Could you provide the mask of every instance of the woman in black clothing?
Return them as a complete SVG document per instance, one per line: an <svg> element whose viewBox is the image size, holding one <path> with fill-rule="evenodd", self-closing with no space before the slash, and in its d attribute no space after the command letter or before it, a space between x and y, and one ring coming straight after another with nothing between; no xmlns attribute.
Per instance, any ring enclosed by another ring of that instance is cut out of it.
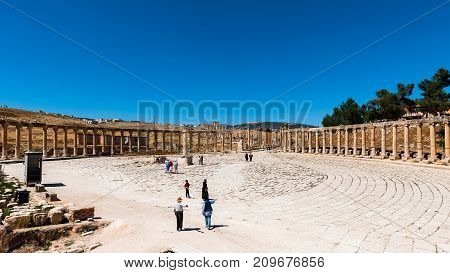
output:
<svg viewBox="0 0 450 273"><path fill-rule="evenodd" d="M205 199L208 200L209 198L208 188L207 184L207 180L205 179L204 178L202 189L202 199L205 200Z"/></svg>

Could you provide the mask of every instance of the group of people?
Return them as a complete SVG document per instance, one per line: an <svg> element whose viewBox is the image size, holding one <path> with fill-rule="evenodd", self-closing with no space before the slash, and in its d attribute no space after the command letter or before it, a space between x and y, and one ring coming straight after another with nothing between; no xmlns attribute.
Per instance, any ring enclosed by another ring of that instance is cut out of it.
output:
<svg viewBox="0 0 450 273"><path fill-rule="evenodd" d="M212 206L215 202L215 200L209 198L209 193L206 179L204 179L202 187L202 201L203 199L202 208L202 214L205 219L205 226L208 230L212 229L211 219L213 210ZM183 208L188 207L188 205L182 205L182 198L178 196L177 201L174 207L174 212L176 217L177 225L177 231L183 231ZM184 186L186 194L186 198L191 198L189 190L190 186L188 180L185 180Z"/></svg>
<svg viewBox="0 0 450 273"><path fill-rule="evenodd" d="M165 162L165 167L166 173L178 173L178 162L179 161L175 160L174 161L166 159Z"/></svg>
<svg viewBox="0 0 450 273"><path fill-rule="evenodd" d="M247 153L246 151L245 155L245 159L246 161L250 161L250 163L253 159L253 155L252 152Z"/></svg>

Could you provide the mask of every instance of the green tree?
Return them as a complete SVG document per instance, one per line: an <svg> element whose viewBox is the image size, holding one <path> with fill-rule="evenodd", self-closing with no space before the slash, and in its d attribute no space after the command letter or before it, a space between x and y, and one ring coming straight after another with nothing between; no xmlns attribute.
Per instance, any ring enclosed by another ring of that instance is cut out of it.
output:
<svg viewBox="0 0 450 273"><path fill-rule="evenodd" d="M450 94L444 90L446 87L450 86L450 78L449 71L445 69L441 68L436 72L430 80L426 79L419 83L419 89L423 91L421 94L423 98L418 99L417 103L424 112L432 114L443 113L450 109Z"/></svg>
<svg viewBox="0 0 450 273"><path fill-rule="evenodd" d="M397 86L397 92L395 93L390 92L386 89L382 89L376 92L376 98L372 100L365 104L362 108L365 114L365 121L367 122L383 120L395 120L401 118L406 112L406 110L411 108L415 106L415 102L409 98L412 94L414 88L414 84L409 84L405 85L400 83Z"/></svg>
<svg viewBox="0 0 450 273"><path fill-rule="evenodd" d="M349 125L362 123L364 121L363 116L361 109L357 103L351 98L349 98L338 107L334 107L332 115L327 115L323 118L322 125L325 127L343 125Z"/></svg>

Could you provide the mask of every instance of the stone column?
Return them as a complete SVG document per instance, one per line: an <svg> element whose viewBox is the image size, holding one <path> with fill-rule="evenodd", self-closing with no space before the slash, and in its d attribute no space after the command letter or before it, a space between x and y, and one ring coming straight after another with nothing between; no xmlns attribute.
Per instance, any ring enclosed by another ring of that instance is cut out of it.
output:
<svg viewBox="0 0 450 273"><path fill-rule="evenodd" d="M169 148L170 146L170 152L173 153L174 151L173 131L170 131L169 134L169 138L170 144Z"/></svg>
<svg viewBox="0 0 450 273"><path fill-rule="evenodd" d="M43 158L46 158L47 156L48 149L47 148L47 141L48 129L47 125L44 125L43 128Z"/></svg>
<svg viewBox="0 0 450 273"><path fill-rule="evenodd" d="M248 127L247 130L247 149L250 150L251 150L251 134L250 127Z"/></svg>
<svg viewBox="0 0 450 273"><path fill-rule="evenodd" d="M366 156L366 130L363 126L361 129L361 156Z"/></svg>
<svg viewBox="0 0 450 273"><path fill-rule="evenodd" d="M312 153L312 135L311 131L308 130L307 132L308 144L308 153Z"/></svg>
<svg viewBox="0 0 450 273"><path fill-rule="evenodd" d="M292 150L292 145L291 147L292 139L292 133L290 129L287 132L287 148L288 152L291 152Z"/></svg>
<svg viewBox="0 0 450 273"><path fill-rule="evenodd" d="M217 153L217 148L218 142L217 131L214 131L213 139L214 143L213 145L214 153Z"/></svg>
<svg viewBox="0 0 450 273"><path fill-rule="evenodd" d="M230 154L233 150L233 134L231 129L229 133L230 137Z"/></svg>
<svg viewBox="0 0 450 273"><path fill-rule="evenodd" d="M183 137L182 135L183 143L182 152L183 156L187 156L188 155L187 144L188 146L187 136L187 132L188 131L184 130L182 132Z"/></svg>
<svg viewBox="0 0 450 273"><path fill-rule="evenodd" d="M319 133L316 129L315 134L315 154L318 154L319 152Z"/></svg>
<svg viewBox="0 0 450 273"><path fill-rule="evenodd" d="M93 129L92 130L93 134L92 132L93 146L93 155L97 155L97 144L96 135L96 131L97 130Z"/></svg>
<svg viewBox="0 0 450 273"><path fill-rule="evenodd" d="M166 137L166 133L164 130L162 133L162 151L165 152L166 150L166 144L165 146L166 140L165 142Z"/></svg>
<svg viewBox="0 0 450 273"><path fill-rule="evenodd" d="M326 154L326 130L324 129L322 129L322 154Z"/></svg>
<svg viewBox="0 0 450 273"><path fill-rule="evenodd" d="M21 125L16 125L16 135L15 152L15 159L19 159L20 157L20 150L21 134Z"/></svg>
<svg viewBox="0 0 450 273"><path fill-rule="evenodd" d="M357 154L357 128L352 128L353 136L353 155L356 156Z"/></svg>
<svg viewBox="0 0 450 273"><path fill-rule="evenodd" d="M337 155L340 155L341 153L341 129L338 129L337 132Z"/></svg>
<svg viewBox="0 0 450 273"><path fill-rule="evenodd" d="M410 156L409 151L409 125L405 124L404 127L404 154L403 158L404 160L408 160Z"/></svg>
<svg viewBox="0 0 450 273"><path fill-rule="evenodd" d="M205 147L206 145L205 151L206 153L209 152L209 142L210 134L209 129L207 132L206 130L205 137Z"/></svg>
<svg viewBox="0 0 450 273"><path fill-rule="evenodd" d="M87 129L85 128L82 130L83 134L83 156L87 156Z"/></svg>
<svg viewBox="0 0 450 273"><path fill-rule="evenodd" d="M192 154L193 150L193 132L191 131L189 131L189 150Z"/></svg>
<svg viewBox="0 0 450 273"><path fill-rule="evenodd" d="M78 134L78 130L77 128L73 128L74 138L73 156L75 157L79 154L77 152L78 146L78 137L77 132Z"/></svg>
<svg viewBox="0 0 450 273"><path fill-rule="evenodd" d="M120 153L121 155L124 154L124 132L122 129L120 132Z"/></svg>
<svg viewBox="0 0 450 273"><path fill-rule="evenodd" d="M199 130L197 137L197 143L198 147L197 150L198 153L201 153L201 133Z"/></svg>
<svg viewBox="0 0 450 273"><path fill-rule="evenodd" d="M345 145L344 150L344 155L347 156L349 155L349 133L348 128L345 128L344 135L344 147Z"/></svg>
<svg viewBox="0 0 450 273"><path fill-rule="evenodd" d="M150 133L148 128L146 131L146 153L149 153L149 149L150 143L149 145L150 141ZM180 144L181 146L181 143Z"/></svg>
<svg viewBox="0 0 450 273"><path fill-rule="evenodd" d="M333 129L329 130L329 134L330 140L329 138L330 147L329 154L333 154L334 153L333 148L333 130L331 130Z"/></svg>
<svg viewBox="0 0 450 273"><path fill-rule="evenodd" d="M3 133L2 134L2 154L1 159L3 160L7 159L8 145L8 122L5 121L2 126Z"/></svg>
<svg viewBox="0 0 450 273"><path fill-rule="evenodd" d="M137 130L137 152L140 153L141 143L141 131L139 130Z"/></svg>
<svg viewBox="0 0 450 273"><path fill-rule="evenodd" d="M446 159L450 159L450 129L449 122L448 120L445 124L444 122L444 141L445 153L445 157Z"/></svg>
<svg viewBox="0 0 450 273"><path fill-rule="evenodd" d="M397 143L397 125L393 125L392 130L392 137L393 135L392 142L392 159L396 159L398 158Z"/></svg>
<svg viewBox="0 0 450 273"><path fill-rule="evenodd" d="M68 142L67 131L67 127L63 127L63 157L67 157L68 147Z"/></svg>
<svg viewBox="0 0 450 273"><path fill-rule="evenodd" d="M54 134L53 143L53 157L57 157L58 155L58 129L59 128L55 127L53 129Z"/></svg>
<svg viewBox="0 0 450 273"><path fill-rule="evenodd" d="M102 148L102 153L106 153L106 132L103 128L102 133L102 143L101 150Z"/></svg>
<svg viewBox="0 0 450 273"><path fill-rule="evenodd" d="M27 142L28 146L27 149L28 151L32 151L32 129L33 127L30 123L27 128L28 130L28 144Z"/></svg>
<svg viewBox="0 0 450 273"><path fill-rule="evenodd" d="M264 130L260 129L259 134L259 148L262 148L263 146L263 140L262 142L263 135L263 131Z"/></svg>
<svg viewBox="0 0 450 273"><path fill-rule="evenodd" d="M432 122L429 126L430 136L430 156L429 161L434 162L436 159L436 141L435 124L433 123Z"/></svg>
<svg viewBox="0 0 450 273"><path fill-rule="evenodd" d="M301 145L302 153L303 153L307 152L305 150L305 131L303 130L302 129L300 133L301 135Z"/></svg>
<svg viewBox="0 0 450 273"><path fill-rule="evenodd" d="M181 134L182 134L180 131L177 133L178 137L178 147L177 152L180 153L181 153L182 149L182 143L181 136L182 138Z"/></svg>
<svg viewBox="0 0 450 273"><path fill-rule="evenodd" d="M225 133L223 130L221 134L222 140L222 153L226 152L225 151Z"/></svg>
<svg viewBox="0 0 450 273"><path fill-rule="evenodd" d="M384 159L386 158L386 128L384 124L381 128L381 158Z"/></svg>
<svg viewBox="0 0 450 273"><path fill-rule="evenodd" d="M423 159L423 152L422 135L422 125L420 124L418 124L416 128L417 131L416 132L417 150L417 158L419 161Z"/></svg>
<svg viewBox="0 0 450 273"><path fill-rule="evenodd" d="M156 131L153 131L154 141L154 147L155 153L158 149L158 131L154 130Z"/></svg>
<svg viewBox="0 0 450 273"><path fill-rule="evenodd" d="M111 148L110 152L112 156L113 155L115 154L115 130L112 130L111 133Z"/></svg>
<svg viewBox="0 0 450 273"><path fill-rule="evenodd" d="M129 131L129 142L128 149L129 153L132 153L133 149L132 151L133 144L132 143L133 135L133 131Z"/></svg>
<svg viewBox="0 0 450 273"><path fill-rule="evenodd" d="M371 153L370 155L372 158L376 156L375 139L375 128L373 125L370 129L370 139Z"/></svg>
<svg viewBox="0 0 450 273"><path fill-rule="evenodd" d="M299 152L299 148L298 137L299 130L296 128L294 132L294 137L295 153L298 153Z"/></svg>

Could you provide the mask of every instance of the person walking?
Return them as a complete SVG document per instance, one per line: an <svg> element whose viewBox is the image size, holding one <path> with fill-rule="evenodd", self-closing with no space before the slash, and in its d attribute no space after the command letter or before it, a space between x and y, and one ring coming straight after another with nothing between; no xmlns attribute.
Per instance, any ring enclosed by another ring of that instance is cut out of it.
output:
<svg viewBox="0 0 450 273"><path fill-rule="evenodd" d="M176 159L173 163L173 167L174 173L178 173L178 162Z"/></svg>
<svg viewBox="0 0 450 273"><path fill-rule="evenodd" d="M172 173L173 171L173 162L171 159L169 162L169 172Z"/></svg>
<svg viewBox="0 0 450 273"><path fill-rule="evenodd" d="M253 155L250 151L249 157L249 161L252 162L253 156Z"/></svg>
<svg viewBox="0 0 450 273"><path fill-rule="evenodd" d="M166 173L170 172L169 171L169 161L167 158L165 161L165 165Z"/></svg>
<svg viewBox="0 0 450 273"><path fill-rule="evenodd" d="M207 181L208 180L204 179L202 189L202 198L203 200L208 199L209 199L209 194L208 190Z"/></svg>
<svg viewBox="0 0 450 273"><path fill-rule="evenodd" d="M186 198L191 198L189 190L190 185L188 181L189 180L185 180L185 182L184 186L185 190Z"/></svg>
<svg viewBox="0 0 450 273"><path fill-rule="evenodd" d="M213 204L215 203L215 200L205 199L203 201L202 209L202 213L205 218L205 227L209 230L213 229L212 228L211 219L213 210L212 205Z"/></svg>
<svg viewBox="0 0 450 273"><path fill-rule="evenodd" d="M174 207L174 212L176 217L177 225L177 231L182 231L183 229L183 207L188 207L188 205L181 205L182 199L183 198L179 197L177 199L177 202Z"/></svg>
<svg viewBox="0 0 450 273"><path fill-rule="evenodd" d="M248 161L249 160L249 156L247 152L245 154L245 160Z"/></svg>

